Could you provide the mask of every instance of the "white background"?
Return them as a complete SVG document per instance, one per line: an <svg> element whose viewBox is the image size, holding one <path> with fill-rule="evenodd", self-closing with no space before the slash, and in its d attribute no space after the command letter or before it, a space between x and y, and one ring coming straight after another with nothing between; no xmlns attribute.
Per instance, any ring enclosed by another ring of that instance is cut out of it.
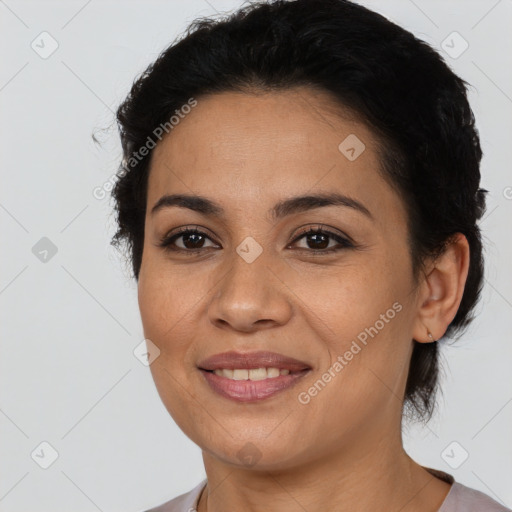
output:
<svg viewBox="0 0 512 512"><path fill-rule="evenodd" d="M240 7L241 1L202 0L172 1L0 1L0 132L2 187L0 191L0 219L3 236L0 279L1 335L0 379L0 512L53 511L141 511L191 489L205 476L200 451L176 426L161 403L147 368L132 353L143 338L134 285L117 252L108 245L115 228L111 202L94 198L93 189L106 183L116 170L121 153L112 115L136 76L196 17ZM457 73L473 85L470 96L483 144L482 186L490 191L487 214L481 224L486 248L486 281L476 321L460 342L443 350L444 372L439 412L427 427L413 426L404 432L406 449L419 463L452 473L458 482L479 489L512 508L512 334L512 245L510 240L512 211L512 98L512 31L512 1L366 0L361 3L385 15L437 48ZM48 469L42 469L30 456L43 440L51 444L60 455ZM446 54L440 44L455 30L469 43L469 48L456 59ZM30 46L46 30L60 45L48 59L41 58ZM42 237L48 237L58 250L46 263L39 260L31 250ZM440 455L453 442L447 453L460 458L461 446L470 456L455 470ZM93 131L102 140L102 147L91 142Z"/></svg>

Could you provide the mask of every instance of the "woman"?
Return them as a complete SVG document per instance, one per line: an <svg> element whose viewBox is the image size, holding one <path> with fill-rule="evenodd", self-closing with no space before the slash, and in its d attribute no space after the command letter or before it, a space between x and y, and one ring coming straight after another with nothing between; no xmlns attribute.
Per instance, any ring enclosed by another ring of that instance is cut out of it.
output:
<svg viewBox="0 0 512 512"><path fill-rule="evenodd" d="M197 20L182 39L166 49L136 82L117 113L125 158L114 191L119 229L112 243L127 243L154 380L164 405L183 432L202 449L207 478L187 493L151 510L156 511L271 511L378 510L410 512L508 510L486 495L454 481L453 475L417 464L404 451L401 434L402 415L428 420L434 408L438 369L438 342L467 326L482 285L483 261L478 222L485 208L485 190L479 189L481 150L463 80L455 75L432 48L386 18L346 0L294 0L249 5L225 20Z"/></svg>

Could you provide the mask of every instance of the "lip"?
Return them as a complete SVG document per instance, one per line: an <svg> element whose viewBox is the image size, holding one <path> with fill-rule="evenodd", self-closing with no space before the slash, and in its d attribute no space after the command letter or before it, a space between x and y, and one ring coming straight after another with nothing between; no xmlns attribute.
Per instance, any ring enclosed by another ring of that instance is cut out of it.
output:
<svg viewBox="0 0 512 512"><path fill-rule="evenodd" d="M244 353L233 351L229 351L214 355L203 360L197 365L199 369L204 370L212 371L216 369L253 369L265 367L266 368L273 367L281 369L287 369L291 372L298 372L311 369L310 365L302 361L274 352L264 351L260 351Z"/></svg>
<svg viewBox="0 0 512 512"><path fill-rule="evenodd" d="M289 374L257 381L245 380L233 380L219 375L207 370L199 369L211 389L222 397L230 399L236 402L254 402L263 400L275 395L280 392L290 388L306 375L310 373L309 369L304 370Z"/></svg>
<svg viewBox="0 0 512 512"><path fill-rule="evenodd" d="M312 367L303 361L274 352L266 351L259 351L243 353L234 351L230 351L214 355L199 362L198 367L211 389L223 397L239 402L251 402L263 400L289 388L311 371ZM221 369L247 369L268 368L270 367L289 370L290 374L255 381L247 380L233 380L226 377L216 375L212 370Z"/></svg>

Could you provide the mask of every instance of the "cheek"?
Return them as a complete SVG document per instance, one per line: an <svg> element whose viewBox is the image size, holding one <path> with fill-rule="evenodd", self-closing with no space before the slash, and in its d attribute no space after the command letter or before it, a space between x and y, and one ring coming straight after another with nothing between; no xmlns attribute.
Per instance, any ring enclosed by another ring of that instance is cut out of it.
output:
<svg viewBox="0 0 512 512"><path fill-rule="evenodd" d="M397 271L386 257L379 258L368 254L331 267L316 271L296 271L284 277L304 305L300 313L308 316L312 325L318 324L321 330L318 334L324 333L323 338L339 344L338 348L343 349L347 339L353 338L377 322L381 331L389 331L387 320L393 320L396 316L396 308L392 309L395 302L401 302L407 291L406 273ZM389 314L382 320L380 315L385 315L389 309Z"/></svg>
<svg viewBox="0 0 512 512"><path fill-rule="evenodd" d="M193 394L193 390L189 388L190 369L184 364L190 344L190 327L183 319L191 308L191 304L177 288L174 281L167 277L155 267L151 268L147 266L140 274L138 286L138 301L145 337L153 342L160 351L158 357L150 364L150 370L158 393L165 407L181 429L188 433L191 429L194 422L202 420L201 410L196 410L196 404L190 398Z"/></svg>
<svg viewBox="0 0 512 512"><path fill-rule="evenodd" d="M194 301L194 293L199 293L192 281L183 278L183 271L166 263L165 259L148 251L144 256L144 260L141 267L138 284L138 303L143 324L146 331L161 335L172 328L177 323L179 319L187 315L193 307Z"/></svg>
<svg viewBox="0 0 512 512"><path fill-rule="evenodd" d="M315 398L316 406L335 403L340 415L356 410L362 413L389 401L393 396L390 390L399 387L404 375L409 351L408 330L410 326L410 312L406 304L410 284L407 272L398 269L403 263L393 263L392 259L383 257L379 259L373 259L372 264L341 265L324 274L306 277L294 283L297 295L305 298L302 314L307 317L309 326L315 326L317 340L322 340L317 349L327 352L318 376L326 385L319 383L318 389L322 391L323 398Z"/></svg>
<svg viewBox="0 0 512 512"><path fill-rule="evenodd" d="M190 332L183 331L187 321L187 316L193 308L194 301L185 294L178 284L179 280L166 275L165 269L154 266L147 265L140 274L138 285L138 302L144 333L144 337L152 341L160 349L160 354L155 361L158 365L175 372L180 370L179 366L183 364L184 354L190 341Z"/></svg>

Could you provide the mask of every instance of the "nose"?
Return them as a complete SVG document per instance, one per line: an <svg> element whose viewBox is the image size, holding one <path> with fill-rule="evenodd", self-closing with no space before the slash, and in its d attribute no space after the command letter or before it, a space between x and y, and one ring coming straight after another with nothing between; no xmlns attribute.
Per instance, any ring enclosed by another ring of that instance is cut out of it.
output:
<svg viewBox="0 0 512 512"><path fill-rule="evenodd" d="M246 332L252 332L260 329L274 327L286 324L292 315L292 307L287 286L279 277L274 269L270 267L267 259L262 255L253 262L249 263L235 253L231 267L220 281L217 291L210 303L208 312L211 323L220 328Z"/></svg>

